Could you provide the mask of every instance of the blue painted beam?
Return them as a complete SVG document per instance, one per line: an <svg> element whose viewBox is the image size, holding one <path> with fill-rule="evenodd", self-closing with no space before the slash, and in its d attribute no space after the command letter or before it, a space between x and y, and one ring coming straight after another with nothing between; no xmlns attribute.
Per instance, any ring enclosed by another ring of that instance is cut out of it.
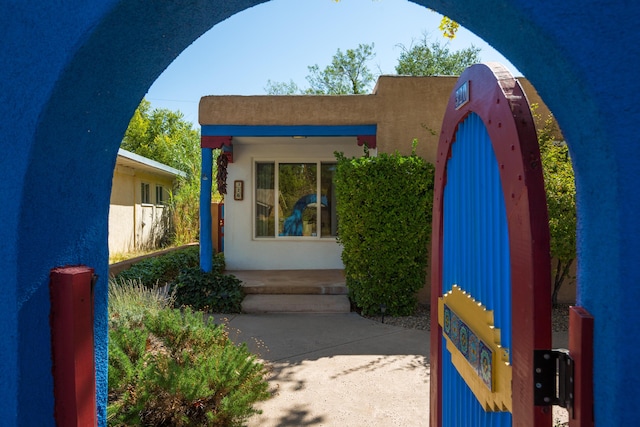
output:
<svg viewBox="0 0 640 427"><path fill-rule="evenodd" d="M375 135L377 127L374 123L367 125L350 125L328 126L313 125L277 126L258 125L254 126L238 125L201 125L201 136L224 136L231 135L236 137L243 136L266 137L301 136L344 136Z"/></svg>

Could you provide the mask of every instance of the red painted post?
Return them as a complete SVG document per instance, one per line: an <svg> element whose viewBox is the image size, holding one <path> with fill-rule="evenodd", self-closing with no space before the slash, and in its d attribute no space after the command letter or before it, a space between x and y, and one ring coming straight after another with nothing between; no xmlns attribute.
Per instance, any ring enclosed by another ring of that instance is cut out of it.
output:
<svg viewBox="0 0 640 427"><path fill-rule="evenodd" d="M83 266L54 268L50 273L50 298L51 302L50 321L52 345L52 370L54 382L54 415L57 427L84 427L97 425L96 392L93 323L93 287L94 269Z"/></svg>
<svg viewBox="0 0 640 427"><path fill-rule="evenodd" d="M593 353L594 319L588 311L581 307L570 307L569 318L569 353L574 362L574 406L569 414L569 427L594 427L593 368Z"/></svg>

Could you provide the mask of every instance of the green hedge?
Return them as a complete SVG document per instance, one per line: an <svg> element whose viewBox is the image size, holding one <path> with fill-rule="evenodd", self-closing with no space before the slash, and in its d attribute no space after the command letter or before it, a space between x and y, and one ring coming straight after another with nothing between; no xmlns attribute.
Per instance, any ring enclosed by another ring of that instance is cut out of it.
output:
<svg viewBox="0 0 640 427"><path fill-rule="evenodd" d="M347 158L341 153L337 153L336 187L338 223L338 242L343 246L342 259L345 266L346 281L352 300L364 315L378 314L383 303L389 315L412 315L417 303L416 292L425 285L428 248L430 238L433 189L434 166L415 155L415 140L414 153L410 156L382 154L376 157Z"/></svg>

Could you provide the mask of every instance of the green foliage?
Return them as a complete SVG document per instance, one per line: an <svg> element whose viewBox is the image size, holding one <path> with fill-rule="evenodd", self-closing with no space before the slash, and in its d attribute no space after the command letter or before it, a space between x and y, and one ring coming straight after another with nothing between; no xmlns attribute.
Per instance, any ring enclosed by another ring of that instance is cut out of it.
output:
<svg viewBox="0 0 640 427"><path fill-rule="evenodd" d="M291 95L300 94L304 92L292 79L288 82L276 82L268 80L265 88L265 92L270 95Z"/></svg>
<svg viewBox="0 0 640 427"><path fill-rule="evenodd" d="M199 265L199 246L190 246L185 248L169 252L161 255L145 258L134 264L127 270L123 271L115 277L120 280L137 280L146 286L150 287L157 284L164 285L174 280L182 268L189 266L195 266Z"/></svg>
<svg viewBox="0 0 640 427"><path fill-rule="evenodd" d="M177 191L170 196L169 205L171 211L173 224L172 237L172 243L175 245L182 245L198 241L200 228L199 220L200 186L199 171L198 176L194 175L190 175L187 179L180 179Z"/></svg>
<svg viewBox="0 0 640 427"><path fill-rule="evenodd" d="M118 323L141 324L144 316L150 313L155 314L164 309L173 307L175 300L174 295L170 294L166 291L167 287L151 286L145 286L140 280L119 278L110 278L108 291L109 305L110 321Z"/></svg>
<svg viewBox="0 0 640 427"><path fill-rule="evenodd" d="M199 246L192 246L161 255L144 259L117 275L116 280L122 283L127 282L150 288L156 285L164 286L169 285L173 294L175 303L179 306L189 306L195 309L224 313L234 313L240 311L240 305L244 296L241 285L241 281L234 276L222 274L225 267L223 253L214 255L212 273L204 273L199 266Z"/></svg>
<svg viewBox="0 0 640 427"><path fill-rule="evenodd" d="M403 75L422 76L451 75L459 75L469 66L481 61L479 54L480 49L473 46L453 52L450 51L446 44L442 46L438 41L430 43L427 35L424 35L420 42L407 48L400 44L402 51L395 70L397 74Z"/></svg>
<svg viewBox="0 0 640 427"><path fill-rule="evenodd" d="M565 142L557 140L558 131L555 126L555 122L550 115L538 130L538 138L540 149L549 218L550 244L551 255L555 260L553 283L552 303L556 306L558 293L562 285L570 277L570 269L576 257L576 232L577 220L575 179L568 148ZM535 116L536 106L531 106Z"/></svg>
<svg viewBox="0 0 640 427"><path fill-rule="evenodd" d="M182 112L165 109L152 109L149 101L143 99L134 113L121 143L121 148L149 158L190 174L196 170L200 157L200 138L198 130L194 129L191 123L184 120Z"/></svg>
<svg viewBox="0 0 640 427"><path fill-rule="evenodd" d="M408 315L414 312L416 304L416 292L425 285L428 243L430 238L433 190L434 166L415 155L415 142L412 156L382 154L377 157L347 158L342 154L335 153L338 160L335 180L337 199L337 211L339 219L338 240L343 247L342 257L345 267L345 275L352 299L365 315L379 314L381 303L385 305L389 315Z"/></svg>
<svg viewBox="0 0 640 427"><path fill-rule="evenodd" d="M146 258L138 262L115 277L120 280L137 280L148 287L158 284L163 285L174 282L181 270L186 268L199 266L199 246L190 246L185 248L172 251L162 255ZM224 257L222 253L214 255L213 264L213 271L220 273L224 270Z"/></svg>
<svg viewBox="0 0 640 427"><path fill-rule="evenodd" d="M109 426L242 426L251 415L261 412L253 407L255 403L269 398L266 368L247 350L246 345L236 346L228 338L226 330L202 314L186 309L182 312L165 308L147 311L141 319L136 321L126 321L114 311L110 301L109 362L109 385L107 417ZM147 298L143 296L138 303L146 308Z"/></svg>
<svg viewBox="0 0 640 427"><path fill-rule="evenodd" d="M219 313L240 313L241 305L244 296L240 280L232 275L224 275L219 272L214 272L208 273L204 272L198 267L183 269L178 276L172 289L176 296L176 304L182 306L188 306L200 310Z"/></svg>
<svg viewBox="0 0 640 427"><path fill-rule="evenodd" d="M268 81L266 90L269 95L291 95L296 93L321 95L362 94L370 92L375 78L366 64L376 56L373 50L375 44L371 44L361 44L355 49L347 49L345 53L338 49L332 60L331 64L321 70L317 64L308 67L309 73L306 77L310 87L306 89L301 89L292 80L288 83L283 83Z"/></svg>
<svg viewBox="0 0 640 427"><path fill-rule="evenodd" d="M310 73L306 78L311 87L304 92L310 94L327 94L331 95L344 94L361 94L368 93L374 81L374 76L368 68L367 63L375 57L375 53L373 52L374 44L359 44L357 49L347 49L344 54L339 48L333 57L332 63L320 72L319 65L315 65L308 67Z"/></svg>

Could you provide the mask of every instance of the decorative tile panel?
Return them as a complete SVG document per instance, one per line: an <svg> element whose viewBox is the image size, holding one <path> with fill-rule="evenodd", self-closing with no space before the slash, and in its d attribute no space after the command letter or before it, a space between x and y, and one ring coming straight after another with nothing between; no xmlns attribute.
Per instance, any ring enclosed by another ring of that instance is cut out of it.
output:
<svg viewBox="0 0 640 427"><path fill-rule="evenodd" d="M487 309L455 284L452 290L439 299L438 315L440 324L447 343L446 348L451 354L452 362L475 396L486 411L511 411L512 404L511 387L512 374L509 359L509 349L500 346L500 330L494 327L493 312Z"/></svg>
<svg viewBox="0 0 640 427"><path fill-rule="evenodd" d="M445 303L444 306L444 321L443 332L460 353L464 356L467 361L489 389L493 391L492 373L493 355L492 349L482 341L467 324L462 321Z"/></svg>

